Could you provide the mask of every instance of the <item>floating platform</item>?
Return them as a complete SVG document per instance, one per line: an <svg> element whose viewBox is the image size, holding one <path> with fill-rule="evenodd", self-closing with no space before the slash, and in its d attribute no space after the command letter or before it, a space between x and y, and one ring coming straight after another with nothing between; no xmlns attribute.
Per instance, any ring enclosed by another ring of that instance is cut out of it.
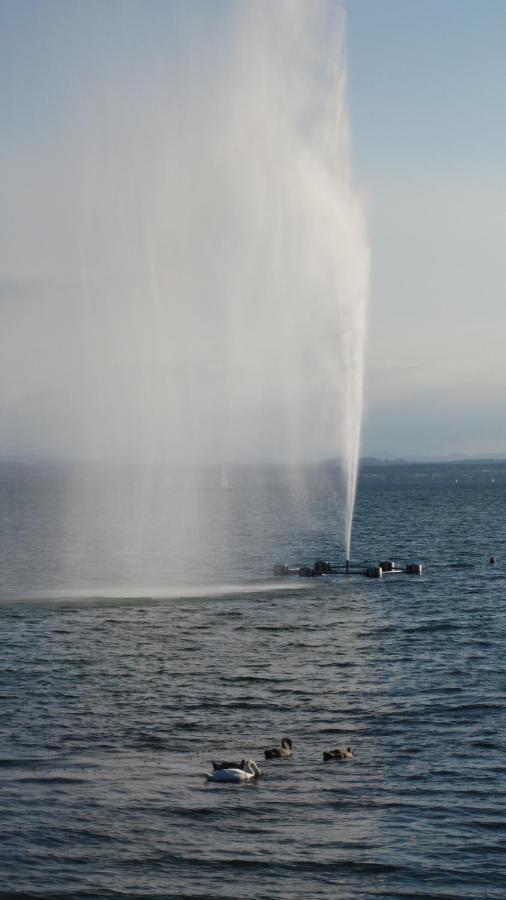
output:
<svg viewBox="0 0 506 900"><path fill-rule="evenodd" d="M275 565L273 574L277 577L288 577L295 576L308 578L329 575L361 575L371 578L381 578L385 575L405 574L422 575L422 565L418 563L409 563L401 567L396 566L393 560L384 560L377 564L362 566L352 565L348 560L343 564L337 564L321 559L317 559L313 566L303 565L291 566L285 563Z"/></svg>

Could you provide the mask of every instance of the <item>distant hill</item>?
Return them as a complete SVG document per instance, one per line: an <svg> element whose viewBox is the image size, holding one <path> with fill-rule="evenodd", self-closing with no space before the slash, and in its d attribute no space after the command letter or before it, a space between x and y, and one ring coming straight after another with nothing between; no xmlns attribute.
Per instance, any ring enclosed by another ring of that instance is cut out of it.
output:
<svg viewBox="0 0 506 900"><path fill-rule="evenodd" d="M458 460L434 461L379 460L372 458L361 459L359 476L361 480L372 482L376 481L390 483L411 481L416 480L436 483L447 482L457 483L476 482L485 484L506 483L506 459L488 458L482 458Z"/></svg>
<svg viewBox="0 0 506 900"><path fill-rule="evenodd" d="M374 457L363 457L360 461L360 467L369 466L378 466L401 465L409 465L412 461L404 459L382 459Z"/></svg>
<svg viewBox="0 0 506 900"><path fill-rule="evenodd" d="M460 464L481 465L500 464L506 462L506 454L498 454L491 456L479 457L465 455L452 455L437 457L419 457L408 459L401 458L397 459L384 459L373 457L363 457L360 461L360 466L377 466L418 465L422 464L429 465L456 465Z"/></svg>

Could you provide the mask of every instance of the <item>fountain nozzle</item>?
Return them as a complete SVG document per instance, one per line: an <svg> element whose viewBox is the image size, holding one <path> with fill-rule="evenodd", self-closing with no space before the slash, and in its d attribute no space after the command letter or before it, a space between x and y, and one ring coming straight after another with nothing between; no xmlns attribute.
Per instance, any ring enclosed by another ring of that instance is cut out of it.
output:
<svg viewBox="0 0 506 900"><path fill-rule="evenodd" d="M345 574L349 574L350 572L350 561L348 558L345 562Z"/></svg>

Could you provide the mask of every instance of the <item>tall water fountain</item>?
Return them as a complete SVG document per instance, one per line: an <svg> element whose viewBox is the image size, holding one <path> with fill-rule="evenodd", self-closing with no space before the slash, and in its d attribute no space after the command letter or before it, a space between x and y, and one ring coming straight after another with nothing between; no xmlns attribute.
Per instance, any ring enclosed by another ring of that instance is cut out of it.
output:
<svg viewBox="0 0 506 900"><path fill-rule="evenodd" d="M65 216L56 207L51 216L56 239L54 268L60 270L79 333L59 385L60 410L46 412L53 448L86 459L136 466L129 488L117 491L121 504L131 503L121 516L124 549L117 552L117 563L139 573L155 508L164 511L164 545L182 559L195 559L195 546L225 547L241 512L234 508L234 464L281 463L290 469L286 496L296 494L302 522L311 505L304 465L329 458L342 460L342 495L333 512L335 550L349 559L362 411L362 377L369 257L362 205L351 176L343 8L333 0L243 0L218 6L176 0L164 5L111 3L104 7L100 36L80 20L89 65L85 76L65 84L70 101L66 135L59 135L54 180L66 183ZM203 464L216 464L216 484L225 466L230 489L217 497L201 474ZM71 499L90 518L94 501L79 485ZM74 533L76 558L90 536ZM138 28L123 27L125 13L138 16ZM86 18L89 8L83 3L66 12ZM217 503L224 507L219 524L215 512ZM269 493L268 478L257 489Z"/></svg>

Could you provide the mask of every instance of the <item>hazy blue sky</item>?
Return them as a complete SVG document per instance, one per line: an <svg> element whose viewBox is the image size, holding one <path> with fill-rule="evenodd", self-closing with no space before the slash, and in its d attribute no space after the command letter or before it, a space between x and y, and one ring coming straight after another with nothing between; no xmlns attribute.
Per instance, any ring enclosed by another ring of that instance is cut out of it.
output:
<svg viewBox="0 0 506 900"><path fill-rule="evenodd" d="M506 306L502 297L506 280L506 117L503 110L506 87L506 2L499 0L347 0L348 80L355 178L367 208L372 256L363 453L370 455L409 455L506 452L506 417L504 413ZM139 97L150 95L139 47L150 46L170 77L171 61L194 47L202 71L220 66L220 45L240 6L232 0L195 0L174 4L167 0L121 0L0 0L0 204L1 399L2 433L0 452L37 448L36 432L61 427L60 413L39 402L46 385L55 386L73 354L81 351L80 311L67 303L69 274L79 267L80 244L73 230L71 198L83 197L76 175L78 164L68 149L78 145L87 107L97 92L96 74L114 66L115 56L132 59L129 77ZM50 293L56 333L48 344L46 298ZM105 83L103 107L118 100ZM52 445L46 433L40 446Z"/></svg>
<svg viewBox="0 0 506 900"><path fill-rule="evenodd" d="M488 452L506 450L506 356L503 347L506 325L505 285L506 281L506 117L504 113L506 82L506 4L500 0L350 0L348 7L349 90L356 176L368 203L373 264L368 356L367 401L363 451L382 454L407 453Z"/></svg>

